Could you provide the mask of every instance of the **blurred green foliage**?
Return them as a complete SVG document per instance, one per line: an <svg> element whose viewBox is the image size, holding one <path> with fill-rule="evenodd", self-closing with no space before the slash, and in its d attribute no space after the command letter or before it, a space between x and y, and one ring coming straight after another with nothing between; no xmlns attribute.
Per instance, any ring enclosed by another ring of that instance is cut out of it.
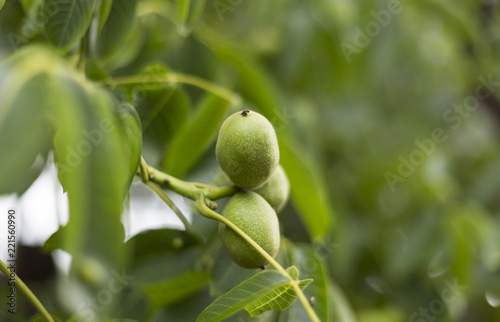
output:
<svg viewBox="0 0 500 322"><path fill-rule="evenodd" d="M120 122L118 111L123 103L134 105L142 124L144 158L151 164L188 180L212 183L221 181L213 150L215 136L223 118L241 107L194 87L160 81L171 72L198 76L242 96L244 107L262 112L273 124L280 140L281 162L291 179L292 201L279 216L284 240L278 259L283 265L299 267L302 279L315 279L304 292L316 302L315 309L322 320L371 322L428 321L500 321L500 199L495 195L500 188L500 64L500 7L495 1L424 0L420 1L248 1L216 0L170 1L166 0L86 1L88 6L95 2L94 15L65 15L73 22L63 34L53 29L59 20L48 0L7 1L0 12L0 156L0 193L23 193L40 172L50 150L61 157L57 147L78 146L81 129L92 130L106 117L120 130L106 134L104 142L78 165L77 175L61 182L70 195L71 219L67 230L53 236L50 249L61 247L76 257L70 277L35 281L32 288L51 313L65 319L87 312L78 305L106 290L109 279L124 268L133 278L103 311L110 318L157 321L193 321L214 299L256 273L235 267L221 248L216 235L217 224L193 213L195 227L204 233L206 243L180 231L148 231L122 244L123 233L119 218L130 177L129 145L127 133L137 133ZM267 312L254 319L258 321L307 321L302 308L297 301L281 313ZM102 86L102 82L137 74L143 82L122 86ZM244 311L230 318L233 322L251 319Z"/></svg>

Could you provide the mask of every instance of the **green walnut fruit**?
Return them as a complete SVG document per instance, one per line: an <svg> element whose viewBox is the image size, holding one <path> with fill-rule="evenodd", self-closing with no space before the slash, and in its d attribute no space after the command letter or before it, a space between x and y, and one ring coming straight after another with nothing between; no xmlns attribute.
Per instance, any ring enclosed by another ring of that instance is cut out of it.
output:
<svg viewBox="0 0 500 322"><path fill-rule="evenodd" d="M244 232L273 257L277 255L280 243L280 238L279 225L276 213L268 203L261 196L254 192L250 191L243 191L235 194L229 201L222 214ZM219 235L226 250L233 261L242 267L251 269L262 268L268 263L266 259L246 241L230 228L221 223L219 227Z"/></svg>
<svg viewBox="0 0 500 322"><path fill-rule="evenodd" d="M280 164L274 172L270 178L265 184L254 191L263 197L271 206L276 212L280 212L283 208L288 200L289 195L290 191L290 184L287 176L284 170Z"/></svg>
<svg viewBox="0 0 500 322"><path fill-rule="evenodd" d="M265 117L258 113L252 111L244 110L244 111L236 113L227 118L221 127L216 146L216 153L217 159L221 167L233 183L239 187L245 189L254 189L263 185L270 177L278 165L279 161L279 149L276 134L271 124Z"/></svg>

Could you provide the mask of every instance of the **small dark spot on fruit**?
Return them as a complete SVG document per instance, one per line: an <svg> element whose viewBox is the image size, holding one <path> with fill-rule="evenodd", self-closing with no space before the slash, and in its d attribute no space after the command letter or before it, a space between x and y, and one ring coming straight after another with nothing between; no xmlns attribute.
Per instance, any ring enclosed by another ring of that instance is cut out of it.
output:
<svg viewBox="0 0 500 322"><path fill-rule="evenodd" d="M164 184L168 184L169 182L169 181L166 177L164 180Z"/></svg>
<svg viewBox="0 0 500 322"><path fill-rule="evenodd" d="M242 111L241 114L241 115L246 116L250 113L250 111L246 109Z"/></svg>
<svg viewBox="0 0 500 322"><path fill-rule="evenodd" d="M265 267L263 266L260 267L261 270L265 270Z"/></svg>

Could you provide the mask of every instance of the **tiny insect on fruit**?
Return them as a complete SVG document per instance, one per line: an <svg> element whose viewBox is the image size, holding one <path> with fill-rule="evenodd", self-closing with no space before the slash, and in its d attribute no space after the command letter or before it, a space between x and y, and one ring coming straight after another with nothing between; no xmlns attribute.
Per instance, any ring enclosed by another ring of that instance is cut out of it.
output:
<svg viewBox="0 0 500 322"><path fill-rule="evenodd" d="M277 255L280 243L280 238L279 225L276 213L268 203L261 196L254 192L250 191L243 191L237 193L232 197L223 211L223 215L244 232L251 238L269 254L273 257ZM254 269L264 267L268 262L259 252L233 230L221 223L219 227L219 235L226 250L233 261L242 267Z"/></svg>
<svg viewBox="0 0 500 322"><path fill-rule="evenodd" d="M271 176L278 165L279 161L279 149L276 134L270 122L262 115L253 111L246 110L236 113L227 118L221 127L216 146L216 153L217 159L221 167L233 183L239 187L245 189L254 189L263 185Z"/></svg>

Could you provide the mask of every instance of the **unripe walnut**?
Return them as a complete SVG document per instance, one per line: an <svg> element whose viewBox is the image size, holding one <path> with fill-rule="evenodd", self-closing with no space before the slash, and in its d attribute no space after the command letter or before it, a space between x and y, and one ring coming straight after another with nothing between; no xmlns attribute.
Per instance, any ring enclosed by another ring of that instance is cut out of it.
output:
<svg viewBox="0 0 500 322"><path fill-rule="evenodd" d="M271 124L265 117L258 113L252 111L244 110L245 111L236 113L227 118L221 127L216 146L216 153L217 159L221 167L233 183L239 187L245 189L254 189L263 185L270 177L278 165L279 161L279 149L276 134Z"/></svg>
<svg viewBox="0 0 500 322"><path fill-rule="evenodd" d="M222 214L251 238L268 253L273 257L277 255L280 244L280 238L279 225L276 213L268 203L261 196L254 192L250 191L243 191L235 194L229 201ZM233 261L242 267L251 269L258 268L262 268L268 263L266 259L246 241L230 228L221 223L219 226L219 235L226 250Z"/></svg>
<svg viewBox="0 0 500 322"><path fill-rule="evenodd" d="M277 213L281 211L285 206L289 196L290 190L290 184L287 176L284 170L280 164L274 172L270 178L265 184L254 191L263 197L271 206Z"/></svg>

